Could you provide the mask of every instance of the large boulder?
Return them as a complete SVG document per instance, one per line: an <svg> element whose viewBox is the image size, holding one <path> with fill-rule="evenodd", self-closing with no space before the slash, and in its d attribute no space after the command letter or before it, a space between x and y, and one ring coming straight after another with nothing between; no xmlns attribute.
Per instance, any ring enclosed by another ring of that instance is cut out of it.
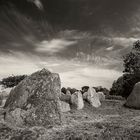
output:
<svg viewBox="0 0 140 140"><path fill-rule="evenodd" d="M84 107L84 103L82 95L83 94L79 91L77 91L71 95L71 104L76 107L76 109L80 110L81 109Z"/></svg>
<svg viewBox="0 0 140 140"><path fill-rule="evenodd" d="M97 108L101 105L100 100L98 94L99 93L96 93L95 89L91 87L89 87L88 91L83 94L83 99L84 99L89 102L92 106Z"/></svg>
<svg viewBox="0 0 140 140"><path fill-rule="evenodd" d="M9 96L6 102L4 107L6 111L5 116L5 120L9 122L18 126L43 126L48 127L52 126L56 124L60 124L61 123L61 119L60 102L59 97L61 92L61 88L59 75L57 74L52 73L45 69L40 70L42 71L38 71L27 77L22 81L11 91Z"/></svg>
<svg viewBox="0 0 140 140"><path fill-rule="evenodd" d="M125 106L131 108L140 109L140 82L139 82L137 83L136 83L130 95L129 95L125 104Z"/></svg>

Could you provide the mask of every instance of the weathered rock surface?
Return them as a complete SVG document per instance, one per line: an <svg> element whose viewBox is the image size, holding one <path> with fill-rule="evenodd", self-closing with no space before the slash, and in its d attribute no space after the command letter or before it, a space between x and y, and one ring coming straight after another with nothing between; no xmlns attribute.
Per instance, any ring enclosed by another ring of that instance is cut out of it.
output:
<svg viewBox="0 0 140 140"><path fill-rule="evenodd" d="M128 97L126 102L125 105L126 106L131 108L140 109L140 82L136 83L132 92Z"/></svg>
<svg viewBox="0 0 140 140"><path fill-rule="evenodd" d="M60 99L62 101L69 103L71 102L71 95L67 95L61 92Z"/></svg>
<svg viewBox="0 0 140 140"><path fill-rule="evenodd" d="M99 100L102 101L106 100L105 99L105 96L103 92L97 92L98 96L99 96Z"/></svg>
<svg viewBox="0 0 140 140"><path fill-rule="evenodd" d="M67 103L63 101L60 101L60 104L61 112L67 112L71 110L70 108L70 104Z"/></svg>
<svg viewBox="0 0 140 140"><path fill-rule="evenodd" d="M86 91L83 95L83 99L87 100L92 106L97 108L98 107L101 105L99 98L98 93L96 93L95 89L94 89L91 87L90 87L87 92Z"/></svg>
<svg viewBox="0 0 140 140"><path fill-rule="evenodd" d="M71 95L71 101L72 105L73 105L79 110L83 108L84 107L84 103L82 95L83 94L79 91L76 92Z"/></svg>
<svg viewBox="0 0 140 140"><path fill-rule="evenodd" d="M45 69L41 69L43 70L34 73L30 76L29 76L22 81L11 91L9 96L5 104L4 108L6 109L5 120L9 122L18 126L26 125L27 126L43 126L48 127L56 124L60 124L61 123L61 119L60 102L59 98L61 90L60 86L60 79L58 74L56 74L52 73Z"/></svg>
<svg viewBox="0 0 140 140"><path fill-rule="evenodd" d="M66 95L71 96L71 92L68 90L66 90Z"/></svg>

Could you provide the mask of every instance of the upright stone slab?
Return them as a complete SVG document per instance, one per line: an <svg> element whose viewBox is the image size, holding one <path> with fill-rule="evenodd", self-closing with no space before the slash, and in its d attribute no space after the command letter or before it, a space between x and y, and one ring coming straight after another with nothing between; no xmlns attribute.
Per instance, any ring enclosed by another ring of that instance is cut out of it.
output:
<svg viewBox="0 0 140 140"><path fill-rule="evenodd" d="M70 106L67 102L61 101L60 100L60 104L61 112L67 112L71 110L70 107Z"/></svg>
<svg viewBox="0 0 140 140"><path fill-rule="evenodd" d="M102 101L106 100L105 99L105 96L103 92L97 92L98 96L99 96L99 100Z"/></svg>
<svg viewBox="0 0 140 140"><path fill-rule="evenodd" d="M101 107L101 104L99 98L98 93L96 93L95 89L94 89L91 87L89 87L88 91L83 94L83 99L87 101L91 104L91 106L98 108L100 105Z"/></svg>
<svg viewBox="0 0 140 140"><path fill-rule="evenodd" d="M67 95L61 92L60 99L62 101L66 102L70 104L71 102L71 95Z"/></svg>
<svg viewBox="0 0 140 140"><path fill-rule="evenodd" d="M71 96L71 92L68 90L66 90L66 95Z"/></svg>
<svg viewBox="0 0 140 140"><path fill-rule="evenodd" d="M52 73L45 69L41 69L43 70L34 73L30 76L29 76L22 81L11 91L9 96L6 102L4 107L6 110L5 120L18 126L26 125L29 126L43 126L47 127L52 126L56 124L60 124L61 123L61 119L60 102L59 98L61 91L60 79L58 74L56 74Z"/></svg>
<svg viewBox="0 0 140 140"><path fill-rule="evenodd" d="M83 94L79 91L77 91L71 95L71 100L72 106L73 104L76 108L78 110L82 109L84 107L84 103L82 95Z"/></svg>

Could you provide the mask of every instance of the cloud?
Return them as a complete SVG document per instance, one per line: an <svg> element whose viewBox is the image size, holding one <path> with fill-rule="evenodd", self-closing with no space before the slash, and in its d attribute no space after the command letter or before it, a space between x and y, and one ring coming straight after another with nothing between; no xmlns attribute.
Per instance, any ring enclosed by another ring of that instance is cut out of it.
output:
<svg viewBox="0 0 140 140"><path fill-rule="evenodd" d="M45 9L44 8L43 5L40 0L29 0L27 1L32 2L41 10Z"/></svg>
<svg viewBox="0 0 140 140"><path fill-rule="evenodd" d="M114 70L102 69L97 67L93 67L88 65L85 67L77 68L70 71L65 72L61 73L60 74L62 81L62 86L66 87L71 86L69 87L74 87L80 89L81 87L86 85L91 86L102 86L108 88L110 88L112 85L113 81L117 79L121 74L122 76L122 73Z"/></svg>
<svg viewBox="0 0 140 140"><path fill-rule="evenodd" d="M79 30L86 31L90 31L94 33L95 34L104 34L109 36L113 34L117 35L128 34L133 27L134 29L137 25L138 26L140 27L139 22L139 17L140 1L138 0L129 1L127 0L114 0L116 1L108 0L103 1L91 0L79 0L75 1L65 0L58 1L54 0L27 0L33 3L40 9L44 8L44 13L43 11L42 16L30 3L25 0L20 1L19 3L19 0L10 1L12 0L6 0L6 2L4 0L3 2L7 3L7 1L16 7L20 12L22 11L23 13L36 21L39 19L44 23L44 20L49 20L48 22L52 24L53 27L64 30L65 29Z"/></svg>
<svg viewBox="0 0 140 140"><path fill-rule="evenodd" d="M42 53L46 52L51 54L63 51L67 47L71 45L76 44L76 41L69 41L61 39L53 39L50 41L45 40L37 44L36 45L36 49L34 49L38 52L44 52Z"/></svg>
<svg viewBox="0 0 140 140"><path fill-rule="evenodd" d="M76 86L78 87L89 84L102 85L109 87L114 79L121 74L114 69L122 70L121 58L123 54L127 53L128 49L130 49L134 41L136 41L140 34L139 14L140 4L139 0L130 1L126 0L119 0L115 1L109 0L102 1L92 0L79 0L75 1L65 0L60 1L58 0L27 0L31 2L15 0L11 2L11 0L7 0L6 3L8 2L13 3L13 11L9 7L4 12L0 4L0 25L0 67L1 65L0 73L1 75L14 74L24 74L33 72L44 67L48 68L55 72L60 72L62 79L62 83L67 86ZM61 31L58 33L55 31ZM37 8L41 9L37 10Z"/></svg>
<svg viewBox="0 0 140 140"><path fill-rule="evenodd" d="M0 72L0 78L14 74L14 75L18 75L21 74L21 75L25 74L29 74L39 69L38 68L34 63L33 60L29 59L29 56L31 57L31 55L28 56L28 55L22 54L18 52L16 56L16 54L12 55L13 54L7 55L0 55L0 67L1 65ZM36 60L34 57L34 61Z"/></svg>
<svg viewBox="0 0 140 140"><path fill-rule="evenodd" d="M9 76L13 74L15 75L30 74L34 72L43 68L46 68L53 72L58 73L60 74L61 82L62 82L62 86L68 87L68 86L72 87L79 88L82 86L87 85L96 86L101 85L109 88L112 84L112 82L118 78L121 74L122 73L112 69L111 70L107 69L101 68L97 66L86 63L73 61L71 60L67 60L55 57L46 57L41 59L41 58L36 56L29 53L28 54L17 52L13 52L12 54L6 55L0 55L0 67L1 65L0 74L0 79Z"/></svg>
<svg viewBox="0 0 140 140"><path fill-rule="evenodd" d="M115 37L112 39L114 43L114 45L121 45L123 47L129 47L131 45L132 46L134 42L138 40L138 38L128 37L129 38L125 37Z"/></svg>
<svg viewBox="0 0 140 140"><path fill-rule="evenodd" d="M115 48L113 47L110 47L106 48L107 51L111 51Z"/></svg>

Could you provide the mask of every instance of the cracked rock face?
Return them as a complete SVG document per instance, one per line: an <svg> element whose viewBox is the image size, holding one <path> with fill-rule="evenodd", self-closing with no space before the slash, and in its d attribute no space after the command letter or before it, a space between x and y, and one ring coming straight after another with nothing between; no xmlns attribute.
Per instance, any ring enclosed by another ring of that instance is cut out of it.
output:
<svg viewBox="0 0 140 140"><path fill-rule="evenodd" d="M61 121L60 100L59 99L61 91L60 79L58 74L56 74L52 73L45 69L41 69L43 70L34 73L30 76L29 76L22 81L11 91L9 96L6 102L4 107L6 111L5 118L5 120L15 125L20 126L42 126L49 127L61 123Z"/></svg>

